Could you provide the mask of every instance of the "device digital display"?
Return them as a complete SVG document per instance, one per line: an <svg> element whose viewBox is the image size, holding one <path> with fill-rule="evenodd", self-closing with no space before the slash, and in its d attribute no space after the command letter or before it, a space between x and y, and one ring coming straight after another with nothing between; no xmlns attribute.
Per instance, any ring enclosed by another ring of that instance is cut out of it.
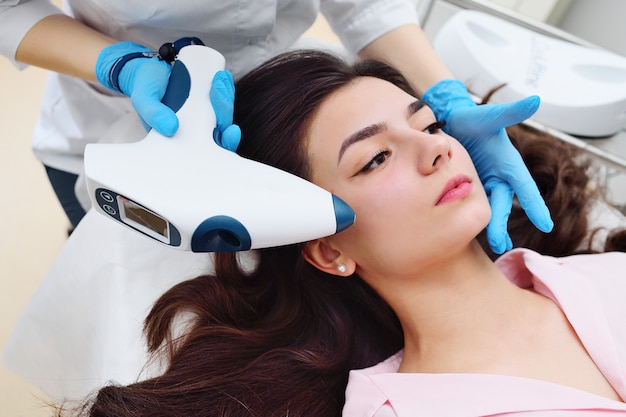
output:
<svg viewBox="0 0 626 417"><path fill-rule="evenodd" d="M166 220L152 212L145 209L132 201L125 198L119 198L122 203L124 217L132 222L157 233L164 238L169 239L168 227L168 223Z"/></svg>

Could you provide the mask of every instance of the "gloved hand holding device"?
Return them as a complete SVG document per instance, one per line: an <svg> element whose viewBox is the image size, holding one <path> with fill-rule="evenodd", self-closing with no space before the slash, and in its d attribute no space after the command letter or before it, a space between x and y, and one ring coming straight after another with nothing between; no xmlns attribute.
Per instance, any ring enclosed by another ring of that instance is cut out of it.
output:
<svg viewBox="0 0 626 417"><path fill-rule="evenodd" d="M492 211L491 219L487 227L487 237L492 250L497 253L501 253L512 248L512 243L507 231L507 222L512 206L512 199L515 194L529 218L538 229L544 232L551 232L553 225L549 211L536 185L519 153L512 144L506 132L505 127L521 122L533 115L539 107L539 97L533 96L515 102L495 105L487 104L478 106L472 99L463 83L457 80L447 79L439 82L428 89L422 98L433 110L437 118L446 122L445 132L459 140L466 149L471 157L487 193Z"/></svg>
<svg viewBox="0 0 626 417"><path fill-rule="evenodd" d="M130 98L132 104L147 130L153 128L165 136L172 136L178 129L179 121L174 111L161 102L167 88L172 68L171 63L180 47L187 44L203 44L198 38L183 38L172 44L164 44L158 53L142 45L132 42L119 42L104 48L99 55L95 70L98 81L114 92L124 94ZM217 129L214 135L216 142L225 149L236 151L241 135L239 128L232 124L234 101L234 85L230 71L221 71L216 74L210 96L217 120Z"/></svg>
<svg viewBox="0 0 626 417"><path fill-rule="evenodd" d="M241 137L241 131L238 125L233 124L235 92L234 80L230 71L226 70L221 70L215 74L211 87L210 94L210 99L216 115L216 128L214 131L214 139L219 146L234 152L238 147Z"/></svg>

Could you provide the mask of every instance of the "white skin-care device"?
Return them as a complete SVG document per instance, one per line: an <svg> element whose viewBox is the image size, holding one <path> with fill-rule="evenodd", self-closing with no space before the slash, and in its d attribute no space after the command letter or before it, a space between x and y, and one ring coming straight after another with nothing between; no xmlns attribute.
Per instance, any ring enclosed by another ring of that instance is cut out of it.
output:
<svg viewBox="0 0 626 417"><path fill-rule="evenodd" d="M141 141L124 144L88 144L85 153L85 171L90 198L96 210L142 234L171 247L196 252L239 251L297 243L335 234L353 224L356 215L347 204L331 193L303 179L273 167L244 158L219 146L212 138L216 120L209 96L214 74L225 67L224 57L217 51L203 45L189 45L181 49L174 64L164 102L175 111L179 119L179 129L173 137L165 137L153 129Z"/></svg>

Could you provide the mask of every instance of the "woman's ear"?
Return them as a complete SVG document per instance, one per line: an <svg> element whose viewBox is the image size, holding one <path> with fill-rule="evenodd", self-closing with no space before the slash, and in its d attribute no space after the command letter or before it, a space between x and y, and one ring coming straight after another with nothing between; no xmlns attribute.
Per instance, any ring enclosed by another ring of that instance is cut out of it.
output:
<svg viewBox="0 0 626 417"><path fill-rule="evenodd" d="M350 276L355 272L356 266L355 261L347 257L337 250L332 247L325 238L320 238L306 243L304 247L303 254L304 259L316 268L329 274L340 276Z"/></svg>

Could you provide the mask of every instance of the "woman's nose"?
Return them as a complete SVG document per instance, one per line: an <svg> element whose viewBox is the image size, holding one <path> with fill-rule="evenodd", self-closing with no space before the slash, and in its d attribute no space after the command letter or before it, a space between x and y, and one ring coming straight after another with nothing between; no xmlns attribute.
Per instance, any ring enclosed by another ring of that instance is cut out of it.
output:
<svg viewBox="0 0 626 417"><path fill-rule="evenodd" d="M442 132L432 134L424 132L419 132L419 138L417 138L417 148L418 170L422 175L428 175L440 168L443 164L447 164L452 156L452 147L448 136Z"/></svg>

